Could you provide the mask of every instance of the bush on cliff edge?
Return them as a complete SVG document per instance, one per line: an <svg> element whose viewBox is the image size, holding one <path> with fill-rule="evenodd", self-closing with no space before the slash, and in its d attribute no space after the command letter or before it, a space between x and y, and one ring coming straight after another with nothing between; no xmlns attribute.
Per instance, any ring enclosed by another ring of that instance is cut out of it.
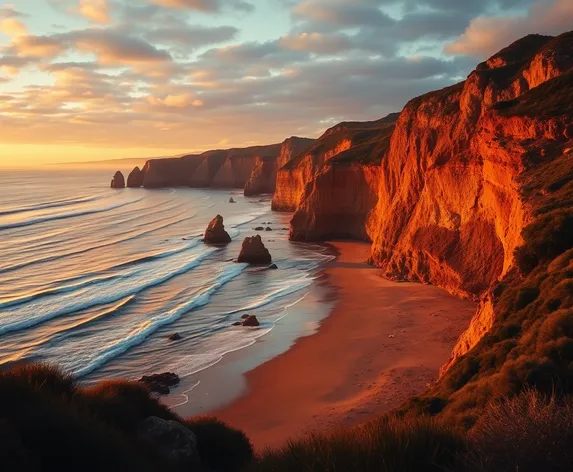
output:
<svg viewBox="0 0 573 472"><path fill-rule="evenodd" d="M75 384L72 378L54 367L43 364L33 364L0 372L0 470L24 472L53 470L64 471L159 471L166 472L179 470L165 457L156 445L140 437L137 433L138 424L150 415L186 424L183 420L157 401L144 386L134 382L122 381L102 382L94 386L84 387ZM206 421L190 421L187 425L197 436L198 450L204 469L200 472L219 471L239 471L252 457L252 448L244 435L221 422ZM213 458L215 450L221 456L218 463Z"/></svg>

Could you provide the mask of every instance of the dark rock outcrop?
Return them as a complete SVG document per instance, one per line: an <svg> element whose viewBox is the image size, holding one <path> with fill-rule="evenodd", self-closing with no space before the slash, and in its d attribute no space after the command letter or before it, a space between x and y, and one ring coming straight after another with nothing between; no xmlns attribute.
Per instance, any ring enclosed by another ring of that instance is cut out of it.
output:
<svg viewBox="0 0 573 472"><path fill-rule="evenodd" d="M114 175L111 182L111 188L116 189L121 189L125 188L125 179L123 174L119 171L117 171Z"/></svg>
<svg viewBox="0 0 573 472"><path fill-rule="evenodd" d="M223 218L221 215L217 215L209 224L206 230L204 237L204 242L211 244L225 244L231 242L231 237L226 231L223 222Z"/></svg>
<svg viewBox="0 0 573 472"><path fill-rule="evenodd" d="M258 320L255 315L249 315L243 320L242 325L246 327L258 327L260 324Z"/></svg>
<svg viewBox="0 0 573 472"><path fill-rule="evenodd" d="M149 388L150 391L161 394L170 394L170 388L178 384L180 380L178 376L174 373L166 372L167 373L155 374L148 376L143 376L139 381Z"/></svg>
<svg viewBox="0 0 573 472"><path fill-rule="evenodd" d="M175 333L171 335L168 338L169 341L177 341L182 339L181 335L179 333Z"/></svg>
<svg viewBox="0 0 573 472"><path fill-rule="evenodd" d="M140 168L136 166L129 175L127 181L127 187L132 188L138 188L142 186L144 181L144 174L142 170L140 170Z"/></svg>
<svg viewBox="0 0 573 472"><path fill-rule="evenodd" d="M160 451L176 466L181 470L199 470L200 462L197 446L197 439L194 433L182 424L176 421L163 419L154 416L150 416L141 422L138 426L138 435L157 446Z"/></svg>
<svg viewBox="0 0 573 472"><path fill-rule="evenodd" d="M229 200L229 203L236 203L236 202L233 198L232 196Z"/></svg>
<svg viewBox="0 0 573 472"><path fill-rule="evenodd" d="M247 237L243 242L242 247L238 258L238 262L243 262L251 264L270 264L272 261L271 255L263 243L260 235L255 235L257 236Z"/></svg>

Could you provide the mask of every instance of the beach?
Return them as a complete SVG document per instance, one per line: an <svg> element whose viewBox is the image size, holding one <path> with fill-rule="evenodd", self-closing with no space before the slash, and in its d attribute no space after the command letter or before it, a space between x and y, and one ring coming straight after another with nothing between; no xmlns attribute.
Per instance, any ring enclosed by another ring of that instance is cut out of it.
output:
<svg viewBox="0 0 573 472"><path fill-rule="evenodd" d="M424 391L428 384L436 379L439 367L446 362L457 338L468 325L476 307L472 301L457 299L441 289L430 285L391 282L379 276L377 269L365 264L369 254L369 244L336 241L333 245L339 256L324 269L328 282L334 287L336 300L330 315L323 319L315 333L297 339L290 349L246 373L243 395L225 406L208 413L242 430L249 436L257 450L283 445L287 439L309 432L326 432L337 426L355 425L398 406L410 396Z"/></svg>

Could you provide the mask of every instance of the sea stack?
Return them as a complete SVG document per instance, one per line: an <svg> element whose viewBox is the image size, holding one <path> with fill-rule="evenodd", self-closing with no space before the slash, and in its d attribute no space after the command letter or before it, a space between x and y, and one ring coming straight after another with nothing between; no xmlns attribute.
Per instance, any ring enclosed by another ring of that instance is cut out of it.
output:
<svg viewBox="0 0 573 472"><path fill-rule="evenodd" d="M129 175L127 181L127 187L132 188L138 188L142 186L143 185L144 175L143 171L137 166L136 166Z"/></svg>
<svg viewBox="0 0 573 472"><path fill-rule="evenodd" d="M119 171L117 171L114 175L114 176L111 182L111 188L117 189L121 189L125 188L125 179L123 174Z"/></svg>
<svg viewBox="0 0 573 472"><path fill-rule="evenodd" d="M212 244L225 244L231 242L231 238L225 229L223 222L223 218L221 215L217 215L209 224L206 230L204 237L204 242Z"/></svg>
<svg viewBox="0 0 573 472"><path fill-rule="evenodd" d="M260 235L255 235L257 236L247 237L243 242L242 247L238 258L238 262L243 262L251 264L270 264L272 261L271 255L263 243Z"/></svg>

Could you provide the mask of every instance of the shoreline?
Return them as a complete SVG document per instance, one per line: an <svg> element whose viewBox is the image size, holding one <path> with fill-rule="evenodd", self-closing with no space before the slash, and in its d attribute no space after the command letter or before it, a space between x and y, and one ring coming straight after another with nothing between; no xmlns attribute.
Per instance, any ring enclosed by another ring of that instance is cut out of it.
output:
<svg viewBox="0 0 573 472"><path fill-rule="evenodd" d="M335 302L330 314L317 320L318 328L290 339L290 346L265 360L251 361L252 368L243 368L240 374L231 375L230 381L219 387L223 391L239 378L239 392L200 414L211 415L246 432L257 450L280 446L288 439L311 432L327 432L338 426L352 426L399 406L409 397L425 390L428 384L437 378L439 367L447 361L453 346L475 312L476 304L467 300L461 300L434 286L411 283L392 282L377 276L377 269L366 264L370 245L356 242L335 242L330 244L338 253L337 258L325 266L324 275L329 285L333 286ZM274 330L262 339L269 345L282 335L281 330ZM237 365L232 352L219 368ZM186 415L200 413L184 407L179 413ZM190 404L197 392L189 396Z"/></svg>

